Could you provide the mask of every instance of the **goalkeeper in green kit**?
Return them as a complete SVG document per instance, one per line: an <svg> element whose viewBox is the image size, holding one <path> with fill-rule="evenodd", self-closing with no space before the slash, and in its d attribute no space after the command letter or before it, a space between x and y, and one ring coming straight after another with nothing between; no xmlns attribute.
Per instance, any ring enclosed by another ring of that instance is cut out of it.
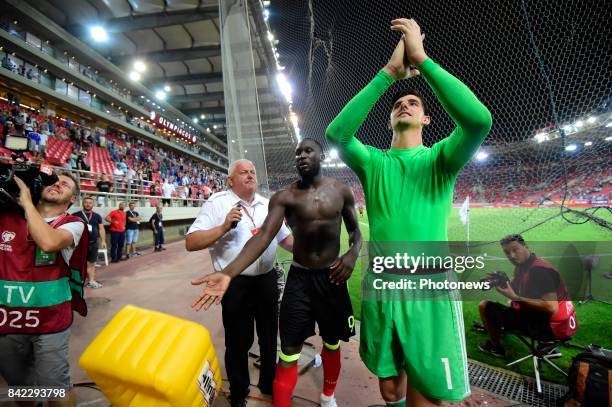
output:
<svg viewBox="0 0 612 407"><path fill-rule="evenodd" d="M402 37L387 64L366 87L351 100L327 128L326 135L329 142L339 150L340 156L357 175L362 183L368 212L371 244L378 242L426 242L447 241L447 220L451 210L454 184L461 169L473 156L491 128L492 120L488 110L464 84L429 58L425 52L420 26L412 19L396 19L391 22L391 29L402 33ZM363 298L360 353L365 364L379 379L381 395L388 405L426 406L439 404L441 400L455 401L462 400L470 394L461 302L453 291L444 292L434 300L412 299L404 293L401 301ZM377 101L395 81L415 77L420 74L424 78L456 126L450 135L428 148L422 143L422 129L430 123L423 97L415 90L402 91L393 97L389 121L393 134L390 149L385 151L363 144L354 136ZM369 272L364 275L363 290L371 289L374 278L382 276L390 280L400 276L389 273L374 275Z"/></svg>

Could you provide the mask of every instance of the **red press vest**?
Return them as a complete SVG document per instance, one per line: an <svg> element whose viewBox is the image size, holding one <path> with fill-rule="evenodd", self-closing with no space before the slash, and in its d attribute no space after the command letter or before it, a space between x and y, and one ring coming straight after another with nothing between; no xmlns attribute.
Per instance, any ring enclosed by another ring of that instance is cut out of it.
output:
<svg viewBox="0 0 612 407"><path fill-rule="evenodd" d="M60 251L54 254L56 259L45 262L50 264L35 266L35 259L37 246L28 232L27 222L22 213L16 212L0 214L0 281L0 317L0 334L45 334L63 331L72 324L74 310L84 317L88 312L83 296L83 287L87 267L88 231L85 227L81 238L67 265ZM38 285L35 289L25 289L18 287L18 282L48 282L61 279L68 278L60 283L65 292L69 288L71 298L58 304L47 306L27 306L27 300L32 297L33 291L41 289ZM49 224L54 228L72 222L84 222L78 217L65 213ZM7 306L9 296L20 296L24 301L21 306Z"/></svg>
<svg viewBox="0 0 612 407"><path fill-rule="evenodd" d="M563 281L561 279L557 291L558 307L556 312L550 318L549 324L556 339L567 339L574 335L578 328L577 320L575 310L572 302L567 291ZM529 270L516 280L518 292L524 292L529 283ZM540 267L554 270L554 266L542 259L536 257L529 268ZM520 309L520 303L513 302L513 306L517 309Z"/></svg>

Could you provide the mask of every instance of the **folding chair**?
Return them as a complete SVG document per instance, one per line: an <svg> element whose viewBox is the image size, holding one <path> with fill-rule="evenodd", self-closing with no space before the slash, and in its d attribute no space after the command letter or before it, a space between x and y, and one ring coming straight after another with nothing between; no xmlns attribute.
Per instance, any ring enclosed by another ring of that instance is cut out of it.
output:
<svg viewBox="0 0 612 407"><path fill-rule="evenodd" d="M562 354L559 349L559 347L569 342L571 338L567 338L562 340L558 339L548 340L544 340L530 337L521 333L511 332L530 349L530 353L523 357L507 364L509 366L522 362L530 358L533 360L534 370L538 393L541 394L542 390L540 376L540 361L544 361L561 373L566 376L568 376L568 374L555 364L551 359L560 358Z"/></svg>

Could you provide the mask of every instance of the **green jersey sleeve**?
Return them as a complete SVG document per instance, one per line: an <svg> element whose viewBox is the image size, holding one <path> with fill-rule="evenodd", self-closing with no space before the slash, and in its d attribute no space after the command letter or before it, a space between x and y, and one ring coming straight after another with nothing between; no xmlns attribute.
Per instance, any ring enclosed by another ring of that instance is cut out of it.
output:
<svg viewBox="0 0 612 407"><path fill-rule="evenodd" d="M450 173L457 174L466 163L472 158L491 128L492 120L490 112L477 98L469 88L458 79L442 68L431 59L426 59L419 68L421 73L456 126L450 135L441 141L440 152L444 168Z"/></svg>
<svg viewBox="0 0 612 407"><path fill-rule="evenodd" d="M370 149L358 140L355 135L378 100L393 83L394 79L384 71L380 71L368 85L355 96L349 102L329 125L326 131L326 136L331 145L338 148L340 157L345 161L348 166L355 170L365 167L369 162L371 158L371 153Z"/></svg>

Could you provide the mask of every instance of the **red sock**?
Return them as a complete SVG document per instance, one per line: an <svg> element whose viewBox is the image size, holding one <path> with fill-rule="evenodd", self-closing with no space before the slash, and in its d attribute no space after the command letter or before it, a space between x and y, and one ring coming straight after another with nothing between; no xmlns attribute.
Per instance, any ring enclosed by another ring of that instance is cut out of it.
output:
<svg viewBox="0 0 612 407"><path fill-rule="evenodd" d="M341 353L339 348L335 351L329 351L324 345L321 355L323 365L324 375L323 394L327 396L332 396L335 390L337 382L339 377L341 365Z"/></svg>
<svg viewBox="0 0 612 407"><path fill-rule="evenodd" d="M282 367L280 361L276 367L276 371L273 386L273 398L275 407L291 407L291 400L293 391L297 383L298 369L297 363L290 367Z"/></svg>

